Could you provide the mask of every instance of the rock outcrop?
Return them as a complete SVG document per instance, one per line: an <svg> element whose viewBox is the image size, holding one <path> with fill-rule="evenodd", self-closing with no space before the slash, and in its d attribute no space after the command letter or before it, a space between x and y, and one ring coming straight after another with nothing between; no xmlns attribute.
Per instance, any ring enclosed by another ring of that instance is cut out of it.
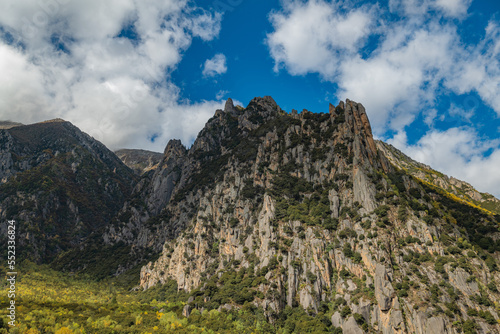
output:
<svg viewBox="0 0 500 334"><path fill-rule="evenodd" d="M392 301L394 297L394 290L390 282L389 276L384 265L378 264L377 263L374 280L375 294L378 304L381 311L388 311L392 306Z"/></svg>

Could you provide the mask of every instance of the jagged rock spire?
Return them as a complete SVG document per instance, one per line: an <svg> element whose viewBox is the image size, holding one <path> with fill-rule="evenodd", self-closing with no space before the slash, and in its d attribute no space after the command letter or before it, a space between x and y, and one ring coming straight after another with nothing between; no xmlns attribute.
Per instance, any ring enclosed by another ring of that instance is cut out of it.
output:
<svg viewBox="0 0 500 334"><path fill-rule="evenodd" d="M168 143L164 151L164 155L168 158L184 156L186 153L186 149L182 143L181 140L175 139L171 139Z"/></svg>
<svg viewBox="0 0 500 334"><path fill-rule="evenodd" d="M229 113L231 113L233 116L236 115L237 110L236 109L234 106L233 101L231 98L228 98L225 104L224 111L224 112Z"/></svg>
<svg viewBox="0 0 500 334"><path fill-rule="evenodd" d="M259 106L263 109L267 111L277 111L282 110L271 96L265 96L263 97L256 97L250 101L249 106L252 104L255 104Z"/></svg>

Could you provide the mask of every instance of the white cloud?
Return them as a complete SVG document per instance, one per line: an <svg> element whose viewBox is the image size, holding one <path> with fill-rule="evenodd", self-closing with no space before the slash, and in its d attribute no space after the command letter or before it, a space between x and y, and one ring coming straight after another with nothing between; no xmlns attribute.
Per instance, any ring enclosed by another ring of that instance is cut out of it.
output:
<svg viewBox="0 0 500 334"><path fill-rule="evenodd" d="M389 0L389 6L391 11L400 13L407 16L412 16L419 15L423 16L427 14L431 11L436 11L443 16L453 18L463 18L466 14L472 0Z"/></svg>
<svg viewBox="0 0 500 334"><path fill-rule="evenodd" d="M34 65L18 50L9 46L0 43L0 73L3 73L0 77L0 111L9 113L11 119L19 119L19 114L24 121L28 117L36 112L40 106L47 106L48 102L44 97L43 73ZM12 103L12 101L18 101L23 103Z"/></svg>
<svg viewBox="0 0 500 334"><path fill-rule="evenodd" d="M209 59L206 60L204 64L202 74L207 77L214 77L214 76L223 74L227 72L226 58L225 55L221 54L216 54L213 58Z"/></svg>
<svg viewBox="0 0 500 334"><path fill-rule="evenodd" d="M458 117L470 123L470 119L474 116L475 111L473 108L467 110L453 103L450 107L449 111L449 115L454 117Z"/></svg>
<svg viewBox="0 0 500 334"><path fill-rule="evenodd" d="M220 90L216 95L216 99L219 100L223 99L226 95L230 93L230 91L224 90Z"/></svg>
<svg viewBox="0 0 500 334"><path fill-rule="evenodd" d="M14 37L15 44L0 41L0 118L29 123L59 117L69 120L113 149L121 147L138 147L162 151L169 138L180 138L188 145L216 109L222 106L221 101L207 101L193 105L179 100L179 89L168 79L194 38L210 40L219 35L221 15L204 11L185 0L148 1L114 0L104 2L95 0L86 1L48 0L36 2L20 0L8 2L7 9L0 12L0 26ZM118 36L126 26L132 26L138 38L134 40ZM53 38L64 42L64 51L52 45Z"/></svg>
<svg viewBox="0 0 500 334"><path fill-rule="evenodd" d="M467 11L472 1L473 0L436 0L434 6L442 11L446 16L455 17L461 17L467 14Z"/></svg>
<svg viewBox="0 0 500 334"><path fill-rule="evenodd" d="M375 130L380 131L386 128L386 122L390 120L390 126L394 129L399 129L412 122L416 114L422 111L424 105L433 101L435 96L434 92L442 77L454 65L454 54L449 52L457 39L453 32L439 27L433 27L428 30L420 30L414 31L401 27L389 32L377 50L368 59L354 58L341 63L341 70L338 95L361 101L374 112L371 114ZM394 39L402 41L394 46Z"/></svg>
<svg viewBox="0 0 500 334"><path fill-rule="evenodd" d="M456 92L461 94L473 91L477 92L481 99L492 108L500 115L500 27L498 23L491 20L485 30L485 36L476 46L467 48L460 53L460 60L455 65L454 70L450 75L446 77L445 85ZM478 100L475 104L479 104Z"/></svg>
<svg viewBox="0 0 500 334"><path fill-rule="evenodd" d="M307 2L295 1L285 3L285 8L280 12L271 12L270 19L275 31L267 35L266 43L269 47L271 55L275 61L275 71L284 66L291 74L301 75L313 72L317 72L330 79L337 71L338 56L342 53L348 54L356 52L363 44L364 40L370 33L370 28L374 19L374 9L367 7L363 7L350 11L346 14L340 13L338 5L328 3L322 0L312 0Z"/></svg>
<svg viewBox="0 0 500 334"><path fill-rule="evenodd" d="M424 122L427 126L432 127L437 116L438 112L436 109L430 109L424 112Z"/></svg>
<svg viewBox="0 0 500 334"><path fill-rule="evenodd" d="M500 140L485 140L478 135L473 129L467 127L463 128L452 128L445 131L431 130L414 145L408 145L405 132L400 132L390 140L387 141L410 156L417 161L424 163L437 170L461 180L468 182L481 191L491 193L500 199L500 175L498 172L498 166L500 166ZM491 150L493 152L485 157L485 153Z"/></svg>

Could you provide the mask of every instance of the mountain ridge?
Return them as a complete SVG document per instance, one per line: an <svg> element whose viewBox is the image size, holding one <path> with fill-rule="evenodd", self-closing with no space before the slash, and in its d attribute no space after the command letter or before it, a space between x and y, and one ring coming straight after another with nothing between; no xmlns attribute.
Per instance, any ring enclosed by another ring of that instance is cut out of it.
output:
<svg viewBox="0 0 500 334"><path fill-rule="evenodd" d="M18 233L20 251L19 258L27 257L35 261L52 261L62 252L79 246L83 240L88 238L111 219L120 208L131 189L134 178L133 173L111 151L67 121L56 120L0 130L0 215L4 221L14 219L20 223ZM6 231L6 224L1 224L0 230Z"/></svg>
<svg viewBox="0 0 500 334"><path fill-rule="evenodd" d="M338 310L331 315L330 322L336 327L342 327L346 332L363 330L395 333L411 331L444 333L456 316L449 313L443 318L432 310L440 310L439 301L419 311L405 309L411 305L410 293L422 299L432 299L426 292L407 287L405 277L439 283L438 276L455 278L448 289L468 295L474 294L466 280L473 269L445 254L457 254L448 235L465 236L487 248L498 239L484 239L485 235L498 233L498 221L461 206L455 209L454 204L410 175L397 171L371 142L369 122L363 120L364 107L349 100L336 107L331 106L328 114L313 114L309 112L283 114L272 99L254 99L245 110L235 111L230 105L216 113L187 153L183 150L171 158L170 165L183 164L196 156L197 165L178 175L180 193L173 186L170 198L175 199L158 216L163 229L184 216L175 201L187 201L188 206L199 206L198 212L185 209L183 227L166 239L159 259L141 269L141 287L150 289L175 279L179 289L190 292L191 297L183 312L187 315L194 309L233 308L249 299L269 315L278 314L286 307L300 306L320 313L321 303L330 300L322 291L334 291L343 297L352 313L363 314L364 322L358 323ZM363 305L371 305L370 312L351 303L349 291L359 291L363 286L374 287L373 296L363 300ZM236 282L228 285L222 278L231 272L242 279L261 280L256 289ZM496 265L494 259L482 253L491 270L482 279L495 281ZM424 273L410 266L413 257L415 263L437 261L434 267L426 265ZM454 263L467 269L442 268L441 261ZM241 292L232 291L233 298L223 294L232 286ZM375 239L381 249L375 250L367 240ZM465 328L470 325L468 315L461 313ZM229 148L224 141L228 136L236 141ZM199 175L196 170L217 172ZM462 232L449 224L461 224ZM446 203L444 207L436 206L436 201ZM215 285L220 291L204 288ZM317 196L319 203L309 200ZM330 178L334 183L324 183ZM395 233L386 228L396 228Z"/></svg>
<svg viewBox="0 0 500 334"><path fill-rule="evenodd" d="M435 186L458 197L461 200L471 205L479 208L491 214L500 214L500 200L490 194L477 191L473 186L466 182L453 177L450 177L440 172L433 169L429 166L422 163L417 162L400 151L391 145L380 141L376 141L378 148L383 151L385 156L398 168L402 169L419 179Z"/></svg>
<svg viewBox="0 0 500 334"><path fill-rule="evenodd" d="M120 159L125 164L139 175L143 174L151 170L155 170L163 157L163 153L156 152L140 149L121 149L114 152Z"/></svg>

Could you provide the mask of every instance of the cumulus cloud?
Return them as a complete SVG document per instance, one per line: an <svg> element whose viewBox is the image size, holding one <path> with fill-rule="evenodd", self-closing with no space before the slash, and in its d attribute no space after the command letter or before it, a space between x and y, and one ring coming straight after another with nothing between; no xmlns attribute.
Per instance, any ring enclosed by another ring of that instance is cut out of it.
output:
<svg viewBox="0 0 500 334"><path fill-rule="evenodd" d="M227 72L226 58L224 54L216 54L214 57L205 61L202 73L205 77L212 77L223 74Z"/></svg>
<svg viewBox="0 0 500 334"><path fill-rule="evenodd" d="M461 94L473 91L478 93L481 99L500 115L500 27L497 21L490 20L485 30L485 37L476 45L460 52L460 60L455 64L454 69L449 75L445 77L445 85L457 93Z"/></svg>
<svg viewBox="0 0 500 334"><path fill-rule="evenodd" d="M476 110L472 109L467 110L462 107L455 104L452 104L449 109L449 115L453 117L457 117L462 119L470 123L471 119L474 115L475 111Z"/></svg>
<svg viewBox="0 0 500 334"><path fill-rule="evenodd" d="M453 53L448 52L455 46L457 39L453 31L437 26L431 27L427 30L413 30L403 26L388 32L385 38L369 58L365 59L358 55L341 63L338 77L339 96L347 96L352 99L362 101L371 111L372 122L376 131L380 132L386 129L387 121L393 129L399 129L411 123L425 104L434 100L435 91L444 75L453 67L456 60Z"/></svg>
<svg viewBox="0 0 500 334"><path fill-rule="evenodd" d="M388 142L392 144L416 160L424 163L439 171L444 171L451 176L468 182L481 191L491 193L500 199L500 175L498 172L498 166L500 166L500 140L485 140L473 129L469 127L464 127L460 128L451 128L445 131L432 130L427 133L415 145L408 145L405 132L401 132Z"/></svg>
<svg viewBox="0 0 500 334"><path fill-rule="evenodd" d="M4 112L8 111L12 119L16 119L18 115L29 116L36 112L40 106L48 106L48 102L44 97L45 88L43 84L43 72L33 64L18 50L7 45L0 44L0 73L3 73L0 77L0 109ZM21 103L12 103L12 101L18 101ZM26 119L25 116L20 118Z"/></svg>
<svg viewBox="0 0 500 334"><path fill-rule="evenodd" d="M437 0L435 3L435 7L439 9L446 15L452 17L458 17L456 18L462 17L467 14L467 11L472 1L473 0Z"/></svg>
<svg viewBox="0 0 500 334"><path fill-rule="evenodd" d="M339 57L345 58L348 54L356 52L370 32L370 28L374 19L374 9L367 7L363 7L341 14L339 4L331 4L321 0L313 0L306 2L298 1L286 2L282 11L272 12L269 17L275 31L268 35L266 42L269 47L270 53L275 61L275 71L285 67L291 74L301 75L313 72L319 73L325 77L331 77L336 73Z"/></svg>
<svg viewBox="0 0 500 334"><path fill-rule="evenodd" d="M224 90L220 90L216 95L216 99L218 100L223 99L226 95L230 93L230 91Z"/></svg>
<svg viewBox="0 0 500 334"><path fill-rule="evenodd" d="M124 147L139 147L162 151L169 138L181 138L186 145L190 143L214 111L224 104L220 101L208 101L192 104L179 99L179 89L170 81L170 74L181 60L183 54L195 37L208 41L219 35L221 15L196 8L191 2L178 0L154 1L113 0L104 2L95 0L84 1L48 0L36 2L20 0L7 3L7 9L0 12L0 27L12 37L0 41L0 119L9 119L29 123L59 117L70 121L114 149Z"/></svg>

